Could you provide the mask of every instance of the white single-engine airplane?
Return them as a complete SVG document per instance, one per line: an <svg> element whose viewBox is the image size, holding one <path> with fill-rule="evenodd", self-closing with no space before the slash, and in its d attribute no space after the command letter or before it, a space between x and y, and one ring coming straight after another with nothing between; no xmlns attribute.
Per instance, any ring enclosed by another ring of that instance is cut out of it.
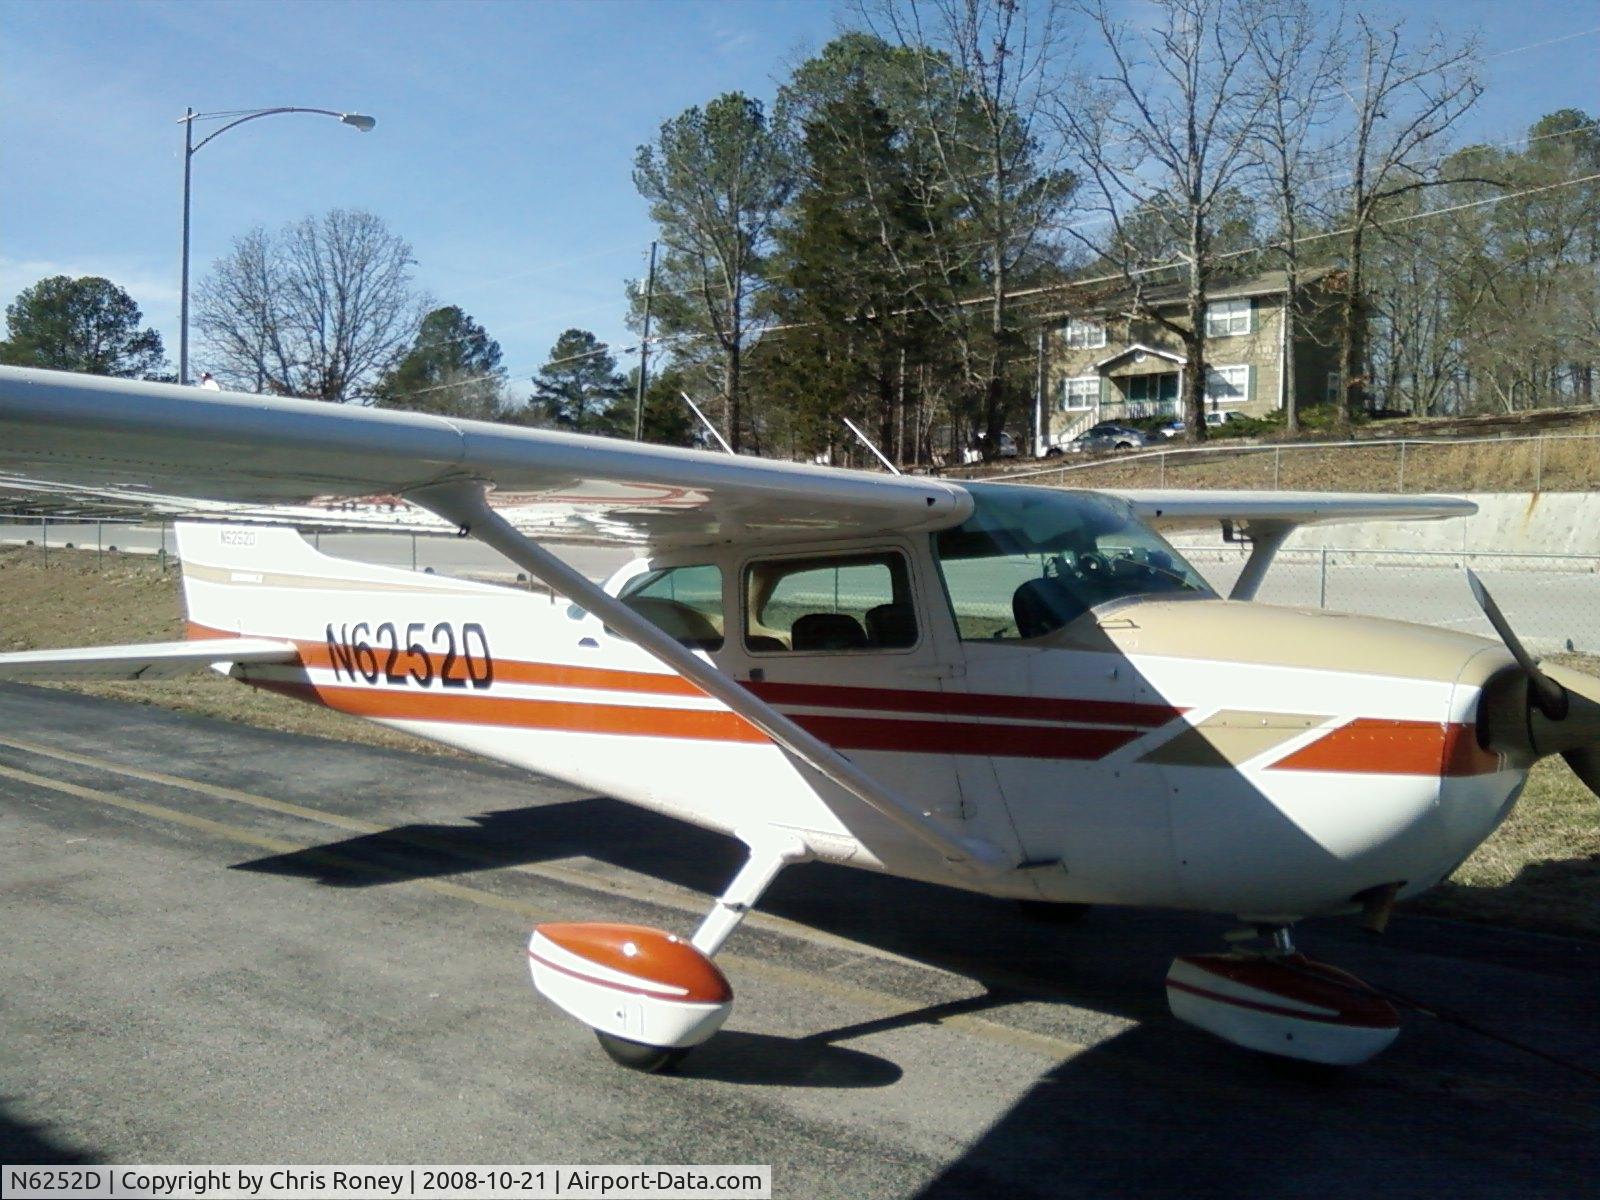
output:
<svg viewBox="0 0 1600 1200"><path fill-rule="evenodd" d="M215 666L239 679L593 789L740 839L750 855L692 937L624 924L542 924L526 949L537 990L592 1029L617 1061L654 1071L712 1035L729 1016L733 989L712 959L784 865L811 858L1038 903L1162 906L1237 915L1258 940L1174 960L1166 984L1175 1015L1244 1047L1326 1063L1364 1062L1397 1036L1396 1010L1354 977L1296 954L1288 931L1299 918L1357 911L1380 923L1393 903L1440 881L1504 820L1538 757L1561 752L1591 789L1600 781L1600 679L1533 662L1482 590L1478 595L1505 645L1430 627L1250 603L1280 543L1299 524L1449 517L1473 511L1466 501L1433 497L1181 492L1101 493L872 475L410 414L9 368L0 369L0 482L172 506L172 498L255 506L384 493L402 495L493 548L573 602L561 608L520 590L341 561L318 554L289 527L195 522L179 529L190 642L0 655L0 678L148 678ZM1253 548L1232 594L1219 597L1156 530L1220 524L1243 532ZM556 542L635 546L642 557L597 586L545 549Z"/></svg>

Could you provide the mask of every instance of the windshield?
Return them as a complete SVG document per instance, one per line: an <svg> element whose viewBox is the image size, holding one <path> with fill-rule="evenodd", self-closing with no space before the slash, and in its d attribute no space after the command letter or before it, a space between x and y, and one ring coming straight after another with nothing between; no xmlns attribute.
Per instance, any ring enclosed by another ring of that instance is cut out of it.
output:
<svg viewBox="0 0 1600 1200"><path fill-rule="evenodd" d="M968 484L977 509L964 524L935 536L936 554L963 640L1024 639L1044 636L1100 604L1134 595L1213 596L1208 584L1157 533L1133 516L1126 502L1097 494L1068 492L1042 487Z"/></svg>

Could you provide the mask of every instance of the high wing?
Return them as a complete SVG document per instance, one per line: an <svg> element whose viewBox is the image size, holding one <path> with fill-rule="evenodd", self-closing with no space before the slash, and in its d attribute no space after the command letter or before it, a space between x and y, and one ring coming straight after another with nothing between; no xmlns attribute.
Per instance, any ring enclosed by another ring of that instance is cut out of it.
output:
<svg viewBox="0 0 1600 1200"><path fill-rule="evenodd" d="M1195 528L1221 523L1230 539L1238 532L1251 543L1251 554L1229 593L1229 599L1250 600L1257 594L1278 550L1300 526L1385 520L1435 520L1474 514L1478 507L1470 501L1454 497L1369 494L1175 490L1113 492L1128 502L1135 513L1156 527L1169 531Z"/></svg>
<svg viewBox="0 0 1600 1200"><path fill-rule="evenodd" d="M470 480L488 485L496 512L542 541L628 544L658 549L740 539L771 543L939 530L958 523L973 511L969 490L954 481L856 472L410 413L0 366L0 490L61 493L192 515L284 516L313 524L318 511L300 506L319 500L412 494L439 484ZM1475 512L1470 502L1449 497L1162 490L1108 492L1129 501L1136 514L1165 529L1202 526L1226 520L1257 528L1351 521L1444 518Z"/></svg>
<svg viewBox="0 0 1600 1200"><path fill-rule="evenodd" d="M1226 520L1245 526L1297 526L1370 521L1432 520L1473 515L1478 509L1472 501L1448 496L1206 490L1128 490L1110 489L1105 492L1127 500L1137 515L1164 531L1204 527Z"/></svg>
<svg viewBox="0 0 1600 1200"><path fill-rule="evenodd" d="M632 544L657 548L744 539L771 542L932 530L958 523L973 507L963 488L933 479L890 477L411 413L18 368L0 368L0 487L53 490L194 514L194 501L225 502L233 511L269 505L303 505L317 498L403 495L457 480L488 484L497 511L542 541Z"/></svg>

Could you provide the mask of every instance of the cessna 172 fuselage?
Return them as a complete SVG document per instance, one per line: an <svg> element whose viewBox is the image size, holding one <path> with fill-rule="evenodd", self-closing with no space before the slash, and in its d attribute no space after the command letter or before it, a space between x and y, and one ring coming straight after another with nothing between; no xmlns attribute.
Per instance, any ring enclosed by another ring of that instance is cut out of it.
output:
<svg viewBox="0 0 1600 1200"><path fill-rule="evenodd" d="M154 415L131 415L115 401L129 386L13 371L0 376L0 420L10 411L20 447L0 460L19 476L123 493L137 477L173 494L262 501L327 490L325 434L368 440L347 491L383 482L501 551L570 599L326 558L288 527L191 523L179 535L192 644L0 656L0 677L106 674L144 677L198 665L594 789L742 839L752 855L692 939L635 926L549 925L534 931L528 961L541 992L592 1027L619 1060L655 1068L713 1033L728 1016L733 993L711 958L783 865L810 857L1024 900L1179 907L1236 915L1263 932L1262 949L1177 959L1167 985L1176 1014L1246 1046L1324 1061L1360 1062L1394 1038L1396 1014L1359 981L1294 954L1287 930L1300 917L1361 910L1380 921L1394 901L1440 881L1505 818L1537 756L1563 751L1586 778L1600 723L1596 680L1535 665L1506 628L1504 644L1421 626L1250 602L1276 548L1295 525L1314 521L1445 517L1471 506L1438 498L1128 495L875 478L445 422L462 447L456 462L438 419L343 413L282 401L198 398L183 390L135 384ZM1235 521L1254 543L1231 599L1220 598L1155 528ZM640 543L645 554L598 588L538 544L561 538ZM211 429L225 449L208 459L183 440L184 422ZM134 441L120 461L98 429L119 425Z"/></svg>

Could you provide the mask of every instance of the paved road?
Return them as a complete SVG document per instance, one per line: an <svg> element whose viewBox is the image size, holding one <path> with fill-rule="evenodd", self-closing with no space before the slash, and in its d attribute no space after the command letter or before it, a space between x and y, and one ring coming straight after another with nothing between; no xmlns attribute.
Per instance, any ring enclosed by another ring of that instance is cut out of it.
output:
<svg viewBox="0 0 1600 1200"><path fill-rule="evenodd" d="M495 551L474 540L442 535L416 535L388 533L331 533L306 536L321 550L329 555L367 563L448 574L511 578L519 570ZM153 554L165 549L169 554L175 553L175 539L170 526L50 522L46 525L49 546L82 548L113 547L126 552ZM634 556L630 553L604 547L554 547L565 560L594 578L603 578ZM0 544L44 541L39 523L0 523Z"/></svg>
<svg viewBox="0 0 1600 1200"><path fill-rule="evenodd" d="M1314 554L1296 560L1287 554L1272 566L1257 598L1267 603L1327 608L1331 610L1434 624L1491 638L1496 636L1474 601L1459 558L1426 558L1407 564L1387 555L1380 566L1371 554L1331 552L1326 576ZM1493 566L1470 562L1522 639L1539 654L1566 648L1600 654L1600 575L1589 571L1531 570L1505 567L1506 559L1492 559ZM1226 595L1243 567L1243 555L1211 553L1195 554L1195 565L1213 586Z"/></svg>
<svg viewBox="0 0 1600 1200"><path fill-rule="evenodd" d="M1493 1198L1584 1195L1600 1167L1600 1084L1497 1043L1418 1016L1383 1060L1347 1073L1308 1072L1240 1052L1176 1025L1164 1010L1160 981L1171 954L1214 947L1220 922L1171 914L1100 911L1072 928L1024 923L1007 904L817 865L791 869L722 957L740 998L728 1030L689 1057L676 1077L638 1077L609 1065L583 1030L532 994L521 955L526 926L541 918L622 919L688 930L738 858L726 840L510 770L284 735L55 691L0 685L0 1161L82 1158L154 1162L401 1162L774 1163L777 1197L1062 1196ZM1594 945L1408 919L1376 943L1337 923L1306 930L1303 948L1370 978L1592 1067L1600 1062Z"/></svg>

